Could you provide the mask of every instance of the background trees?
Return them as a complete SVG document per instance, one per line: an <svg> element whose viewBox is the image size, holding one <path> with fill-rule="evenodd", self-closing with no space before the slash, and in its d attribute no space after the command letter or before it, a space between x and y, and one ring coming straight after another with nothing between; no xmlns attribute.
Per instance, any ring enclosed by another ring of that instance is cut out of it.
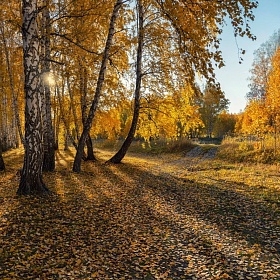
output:
<svg viewBox="0 0 280 280"><path fill-rule="evenodd" d="M268 77L266 96L265 105L266 105L266 109L270 119L271 125L276 126L274 127L279 127L280 102L280 83L279 85L280 79L280 48L278 48L275 53L271 60L271 70Z"/></svg>
<svg viewBox="0 0 280 280"><path fill-rule="evenodd" d="M251 75L249 79L250 83L249 86L250 90L247 95L248 100L256 99L260 99L265 98L266 93L269 74L271 70L272 64L271 65L272 58L280 45L280 30L277 30L269 39L269 40L262 44L254 53L254 59L251 70Z"/></svg>
<svg viewBox="0 0 280 280"><path fill-rule="evenodd" d="M255 57L252 67L250 81L250 91L247 95L248 99L248 103L242 116L238 121L236 131L239 133L251 134L264 136L266 134L273 133L276 142L276 137L279 130L279 111L280 109L279 104L279 58L280 36L279 30L270 37L268 41L261 45L259 49L256 50Z"/></svg>
<svg viewBox="0 0 280 280"><path fill-rule="evenodd" d="M219 87L211 86L212 85L207 85L204 90L203 95L200 102L201 102L200 109L201 117L204 124L207 137L211 138L213 133L214 127L217 121L219 115L222 111L226 111L228 108L229 104L229 100L225 98L224 94Z"/></svg>
<svg viewBox="0 0 280 280"><path fill-rule="evenodd" d="M208 1L167 1L151 0L133 1L117 0L94 1L44 0L22 1L23 10L34 8L29 20L34 25L35 33L29 38L24 27L23 45L19 28L26 25L27 16L21 24L20 5L16 0L8 1L4 0L0 3L2 9L0 31L0 81L1 93L0 116L1 137L3 146L18 146L20 140L31 141L32 145L25 145L27 160L32 149L36 146L36 171L41 179L41 168L48 172L55 169L54 153L55 147L59 147L64 143L66 149L69 142L77 149L73 171L79 171L82 159L95 159L90 139L98 138L125 139L128 134L131 141L134 137L148 140L161 137L169 139L196 137L206 132L210 137L213 133L214 124L221 112L227 109L227 101L222 92L217 91L211 96L212 89L217 89L214 68L223 66L222 54L219 49L220 36L226 15L230 18L236 36L247 36L254 39L249 27L249 22L254 19L252 10L257 7L257 2L246 0L241 1L233 0L227 2L215 0L210 6ZM197 77L203 77L207 85L207 89L201 97L197 82ZM25 128L22 132L23 120L24 89L25 91ZM39 139L44 143L43 162L41 166L41 150ZM25 177L30 167L29 161L25 160L24 170ZM24 64L21 56L22 44L24 48ZM133 127L133 133L129 134L129 127ZM87 155L83 150L87 142ZM44 190L42 179L38 180ZM25 78L21 79L23 71L23 64ZM21 185L28 179L23 178Z"/></svg>
<svg viewBox="0 0 280 280"><path fill-rule="evenodd" d="M22 84L22 55L21 48L22 44L19 29L20 24L19 3L15 1L15 2L2 1L0 5L1 11L0 22L0 139L2 143L3 152L4 151L10 148L18 147L23 138L23 133L22 129L23 121L23 99L24 97L22 93L23 89Z"/></svg>

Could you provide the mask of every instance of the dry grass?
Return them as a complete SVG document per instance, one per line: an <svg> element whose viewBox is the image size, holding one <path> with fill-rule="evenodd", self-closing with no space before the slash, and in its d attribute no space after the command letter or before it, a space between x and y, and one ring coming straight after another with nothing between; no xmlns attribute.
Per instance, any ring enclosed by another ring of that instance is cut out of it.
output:
<svg viewBox="0 0 280 280"><path fill-rule="evenodd" d="M261 138L253 137L247 139L243 137L228 137L223 140L222 144L219 149L219 157L228 160L241 162L264 163L271 164L276 163L280 161L280 152L279 154L280 146L280 141L279 137L275 138L269 135L265 135L267 136Z"/></svg>
<svg viewBox="0 0 280 280"><path fill-rule="evenodd" d="M187 139L171 140L161 139L153 140L149 142L140 140L132 142L131 147L130 145L129 151L133 153L155 154L168 153L185 153L197 145L193 143L193 142ZM96 147L104 150L105 149L113 152L118 150L123 142L124 141L116 141L104 140L102 141L96 141L95 145Z"/></svg>

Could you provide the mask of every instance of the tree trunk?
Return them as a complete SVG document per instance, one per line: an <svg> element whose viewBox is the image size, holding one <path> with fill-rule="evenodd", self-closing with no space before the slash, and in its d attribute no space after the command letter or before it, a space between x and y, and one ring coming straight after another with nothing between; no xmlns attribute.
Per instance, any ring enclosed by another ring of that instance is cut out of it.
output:
<svg viewBox="0 0 280 280"><path fill-rule="evenodd" d="M104 51L103 56L96 87L94 98L88 114L88 116L85 122L82 134L79 140L78 147L75 157L73 167L73 172L80 172L81 168L81 164L84 148L85 143L89 133L92 123L99 101L104 81L109 54L113 39L115 28L115 23L117 19L119 10L123 4L123 0L117 0L114 6L110 22L109 30Z"/></svg>
<svg viewBox="0 0 280 280"><path fill-rule="evenodd" d="M54 139L55 147L54 145L55 150L58 150L59 148L59 140L60 124L60 114L56 108L55 113L55 118L54 129L55 127L54 133L54 137L55 141Z"/></svg>
<svg viewBox="0 0 280 280"><path fill-rule="evenodd" d="M0 171L5 171L5 165L4 160L2 154L2 144L0 139Z"/></svg>
<svg viewBox="0 0 280 280"><path fill-rule="evenodd" d="M90 134L88 134L88 136L86 140L87 153L86 160L89 161L97 161L97 160L94 154L93 149L93 145L92 140Z"/></svg>
<svg viewBox="0 0 280 280"><path fill-rule="evenodd" d="M82 122L84 127L84 125L86 121L87 107L87 103L88 83L88 76L87 69L83 66L81 60L80 63L80 88L81 100L81 104ZM89 132L86 140L86 144L87 150L86 160L90 161L97 161L93 151L93 145L90 134Z"/></svg>
<svg viewBox="0 0 280 280"><path fill-rule="evenodd" d="M75 148L77 151L78 146L75 140L72 136L69 125L66 115L63 103L62 95L64 95L64 86L62 86L62 93L61 95L60 91L59 87L56 87L57 97L58 97L58 101L60 108L60 114L61 120L62 120L66 131L67 137L69 137L72 143L72 144Z"/></svg>
<svg viewBox="0 0 280 280"><path fill-rule="evenodd" d="M74 137L72 138L78 141L80 136L80 131L79 126L77 113L76 108L76 104L74 104L74 98L73 91L70 84L70 79L69 74L67 74L66 81L69 95L70 99L70 104L73 115L74 123L75 127L75 131L76 137Z"/></svg>
<svg viewBox="0 0 280 280"><path fill-rule="evenodd" d="M139 116L140 108L140 95L142 75L142 62L143 46L144 36L143 31L144 33L143 22L143 10L142 1L138 0L138 17L139 23L138 38L138 42L136 72L136 84L134 96L135 96L134 101L134 110L133 117L130 129L128 134L123 144L120 149L109 161L109 162L114 163L120 163L121 161L124 157L133 140L137 126Z"/></svg>
<svg viewBox="0 0 280 280"><path fill-rule="evenodd" d="M49 191L43 181L42 175L43 157L43 135L41 117L41 104L40 87L41 83L40 62L40 42L38 34L38 28L37 21L38 19L37 0L23 0L22 6L23 18L22 32L23 42L24 81L25 103L25 151L23 167L19 187L16 194L23 195L33 194L40 195L48 193Z"/></svg>
<svg viewBox="0 0 280 280"><path fill-rule="evenodd" d="M44 100L45 102L43 115L46 117L43 119L44 123L44 152L43 171L47 171L49 172L54 171L55 167L55 146L54 131L52 123L51 104L51 93L49 81L50 69L50 58L51 54L50 45L50 24L49 4L49 0L43 0L43 15L42 19L43 23L42 28L42 48L44 52L43 63L42 67L43 71L43 77L45 77L43 84L44 88Z"/></svg>
<svg viewBox="0 0 280 280"><path fill-rule="evenodd" d="M69 144L68 143L69 137L67 133L68 132L64 133L64 151L69 151Z"/></svg>

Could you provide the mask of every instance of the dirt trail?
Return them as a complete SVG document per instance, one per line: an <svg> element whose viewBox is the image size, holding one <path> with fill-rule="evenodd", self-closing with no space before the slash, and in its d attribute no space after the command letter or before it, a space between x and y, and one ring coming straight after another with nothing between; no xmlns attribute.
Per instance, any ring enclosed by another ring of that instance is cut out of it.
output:
<svg viewBox="0 0 280 280"><path fill-rule="evenodd" d="M217 154L218 146L214 146L210 148L206 149L202 147L204 146L198 146L194 148L185 154L187 155L185 156L192 157L197 157L207 159L215 158L216 154Z"/></svg>

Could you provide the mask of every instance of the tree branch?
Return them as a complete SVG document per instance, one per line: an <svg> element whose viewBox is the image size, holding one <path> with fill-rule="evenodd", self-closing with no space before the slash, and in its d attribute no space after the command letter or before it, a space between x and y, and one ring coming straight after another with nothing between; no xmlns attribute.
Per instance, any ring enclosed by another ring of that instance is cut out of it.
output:
<svg viewBox="0 0 280 280"><path fill-rule="evenodd" d="M89 49L88 49L77 42L76 42L72 39L67 36L68 35L64 34L54 33L56 32L50 34L50 35L59 37L63 38L69 42L75 45L81 49L89 53L94 54L98 56L102 55L102 53L100 53L93 51Z"/></svg>

